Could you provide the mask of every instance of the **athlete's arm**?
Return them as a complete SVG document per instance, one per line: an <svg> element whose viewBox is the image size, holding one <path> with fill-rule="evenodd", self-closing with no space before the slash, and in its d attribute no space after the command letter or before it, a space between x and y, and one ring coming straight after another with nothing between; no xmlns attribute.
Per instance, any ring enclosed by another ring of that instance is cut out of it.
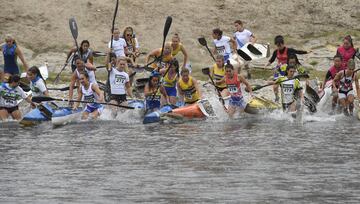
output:
<svg viewBox="0 0 360 204"><path fill-rule="evenodd" d="M26 62L23 54L19 47L17 47L15 51L18 57L19 57L23 64L25 69L25 71L27 71L29 67L28 66Z"/></svg>
<svg viewBox="0 0 360 204"><path fill-rule="evenodd" d="M188 55L186 50L182 44L181 48L181 52L182 52L184 56L183 59L183 63L182 68L185 68L186 64L188 60Z"/></svg>

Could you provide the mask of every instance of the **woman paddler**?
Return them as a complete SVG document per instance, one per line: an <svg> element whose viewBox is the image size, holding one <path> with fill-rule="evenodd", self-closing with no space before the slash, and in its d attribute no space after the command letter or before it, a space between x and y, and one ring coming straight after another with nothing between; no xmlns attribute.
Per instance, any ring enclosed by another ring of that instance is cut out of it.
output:
<svg viewBox="0 0 360 204"><path fill-rule="evenodd" d="M358 77L354 71L355 69L355 63L353 59L350 59L347 64L347 69L339 72L340 73L337 73L333 81L333 92L338 92L339 103L343 109L343 113L348 116L353 115L354 103L354 95L355 95L353 86L353 82L355 82L355 86L358 99L359 97L360 99L360 89L358 79ZM339 83L339 87L337 90L336 87L337 83Z"/></svg>
<svg viewBox="0 0 360 204"><path fill-rule="evenodd" d="M16 75L11 75L9 78L8 83L3 83L0 87L0 118L1 120L5 120L7 119L9 115L14 119L19 121L22 117L21 113L18 106L18 100L23 99L24 99L29 103L30 103L33 109L36 105L31 101L31 97L26 95L22 88L19 86L20 82L20 76Z"/></svg>
<svg viewBox="0 0 360 204"><path fill-rule="evenodd" d="M226 89L225 76L225 65L224 56L220 55L216 55L216 62L212 67L210 70L210 76L212 77L216 87L221 93L222 97L228 96L229 94L228 90Z"/></svg>
<svg viewBox="0 0 360 204"><path fill-rule="evenodd" d="M218 28L214 28L216 29L213 29L212 34L214 46L215 46L213 52L214 55L222 55L224 58L224 62L228 62L226 61L231 58L231 53L236 50L237 44L236 46L236 41L232 38L223 35L223 31Z"/></svg>
<svg viewBox="0 0 360 204"><path fill-rule="evenodd" d="M163 77L163 85L167 94L169 98L169 102L173 105L175 105L177 101L177 92L176 85L178 81L179 77L178 78L179 70L179 63L177 59L176 58L172 58L174 59L169 63L169 67L168 68L164 68L160 70L160 73ZM163 103L166 103L165 98L163 98Z"/></svg>
<svg viewBox="0 0 360 204"><path fill-rule="evenodd" d="M81 84L81 87L78 92L78 101L83 101L90 102L92 103L86 103L86 106L82 114L82 119L84 120L88 119L90 113L93 119L95 119L102 113L103 107L101 104L95 103L98 102L104 102L104 97L102 91L101 91L96 83L91 83L89 79L89 74L86 72L81 72L79 79ZM77 109L78 108L80 103L78 102L77 101L74 105L73 109Z"/></svg>
<svg viewBox="0 0 360 204"><path fill-rule="evenodd" d="M146 58L146 63L150 63L153 57L154 59L155 57L155 62L150 65L152 68L157 70L158 71L163 68L167 68L170 62L173 58L172 53L172 48L171 43L165 43L164 48L162 59L162 60L160 58L161 56L161 54L162 48L160 48L156 49L149 53L147 57ZM160 60L161 60L161 62L160 64Z"/></svg>
<svg viewBox="0 0 360 204"><path fill-rule="evenodd" d="M239 72L235 71L234 72L234 67L230 64L229 60L225 66L226 73L225 78L225 82L227 87L228 93L229 91L231 98L230 96L229 106L227 111L231 119L238 108L241 112L245 109L246 105L246 103L243 97L240 84L243 83L249 91L249 93L252 97L253 94L252 89L250 85L246 79L242 76L238 76L237 73Z"/></svg>
<svg viewBox="0 0 360 204"><path fill-rule="evenodd" d="M29 68L27 72L27 78L29 79L30 83L30 88L32 92L32 96L49 96L45 81L42 76L38 67L37 66L33 66Z"/></svg>
<svg viewBox="0 0 360 204"><path fill-rule="evenodd" d="M342 57L342 63L343 69L345 69L347 68L347 64L350 59L354 59L356 52L356 51L354 47L352 37L349 35L348 35L344 37L343 41L343 45L338 48L337 51L337 55L343 56Z"/></svg>
<svg viewBox="0 0 360 204"><path fill-rule="evenodd" d="M186 68L190 70L191 68L190 63L188 61L188 54L183 44L181 43L179 34L177 33L175 33L172 38L171 42L172 50L172 56L174 57L180 53L180 51L183 55L183 61L182 68Z"/></svg>
<svg viewBox="0 0 360 204"><path fill-rule="evenodd" d="M201 92L197 81L194 77L190 76L190 73L188 69L184 68L185 69L182 69L180 74L181 76L177 85L178 90L182 100L185 102L185 105L188 105L196 103L196 102L202 98Z"/></svg>
<svg viewBox="0 0 360 204"><path fill-rule="evenodd" d="M159 81L161 76L160 73L154 70L151 74L148 82L145 86L144 90L145 100L145 113L152 112L161 108L161 97L162 95L165 99L166 103L169 104L170 102L164 86Z"/></svg>

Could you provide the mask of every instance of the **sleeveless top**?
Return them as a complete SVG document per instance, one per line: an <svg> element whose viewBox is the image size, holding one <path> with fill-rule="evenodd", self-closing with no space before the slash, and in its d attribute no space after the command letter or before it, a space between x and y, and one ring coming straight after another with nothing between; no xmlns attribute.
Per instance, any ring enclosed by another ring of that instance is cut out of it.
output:
<svg viewBox="0 0 360 204"><path fill-rule="evenodd" d="M236 72L232 78L228 78L226 75L225 81L227 86L227 88L232 98L233 97L241 97L242 95L240 84L241 84L238 78L238 74L237 76Z"/></svg>
<svg viewBox="0 0 360 204"><path fill-rule="evenodd" d="M163 78L163 86L166 87L175 87L176 85L177 78L176 73L171 80L169 77L169 70Z"/></svg>
<svg viewBox="0 0 360 204"><path fill-rule="evenodd" d="M215 82L218 81L222 80L225 76L225 67L219 68L217 64L216 63L213 67L213 71L212 75L213 73L213 78ZM218 85L216 86L220 88L224 88L226 87L226 83L224 82Z"/></svg>
<svg viewBox="0 0 360 204"><path fill-rule="evenodd" d="M183 43L179 43L177 47L176 48L172 50L172 56L174 57L180 52L183 45L181 44Z"/></svg>
<svg viewBox="0 0 360 204"><path fill-rule="evenodd" d="M109 79L111 91L111 94L122 95L126 94L126 88L125 84L128 82L129 82L129 76L127 73L123 71L121 72L116 69L112 68L111 73L110 71Z"/></svg>
<svg viewBox="0 0 360 204"><path fill-rule="evenodd" d="M185 103L192 103L199 100L200 98L200 97L195 87L193 81L193 79L190 75L188 82L185 83L182 79L181 77L179 81L179 85L180 89L184 92L184 94Z"/></svg>
<svg viewBox="0 0 360 204"><path fill-rule="evenodd" d="M287 64L288 54L288 49L286 46L285 49L283 53L280 53L279 49L278 48L277 53L276 57L277 55L278 64Z"/></svg>
<svg viewBox="0 0 360 204"><path fill-rule="evenodd" d="M97 84L95 74L95 72L91 70L88 70L86 67L85 70L88 74L89 76L89 81L90 83L94 83ZM77 78L80 78L80 74L78 70L76 68L75 72L76 71Z"/></svg>
<svg viewBox="0 0 360 204"><path fill-rule="evenodd" d="M88 103L87 105L92 107L96 107L98 105L95 103L99 98L99 96L93 91L92 87L93 83L90 83L88 89L84 89L86 88L83 86L81 86L81 90L83 95L83 99L82 100L89 102L94 102L92 103Z"/></svg>
<svg viewBox="0 0 360 204"><path fill-rule="evenodd" d="M347 64L349 60L353 58L356 52L356 50L352 47L350 47L350 48L346 50L343 46L340 46L337 50L337 51L342 57L342 66L345 68L347 68Z"/></svg>
<svg viewBox="0 0 360 204"><path fill-rule="evenodd" d="M340 82L339 87L339 93L346 93L352 90L353 90L353 88L352 84L354 79L355 73L354 73L350 76L346 76L345 70L343 70L343 77L344 78L340 79L339 84Z"/></svg>
<svg viewBox="0 0 360 204"><path fill-rule="evenodd" d="M10 47L8 47L6 43L2 47L3 54L4 58L4 71L5 73L14 74L18 74L20 73L19 68L17 64L17 60L16 51L17 46L18 45L14 44Z"/></svg>

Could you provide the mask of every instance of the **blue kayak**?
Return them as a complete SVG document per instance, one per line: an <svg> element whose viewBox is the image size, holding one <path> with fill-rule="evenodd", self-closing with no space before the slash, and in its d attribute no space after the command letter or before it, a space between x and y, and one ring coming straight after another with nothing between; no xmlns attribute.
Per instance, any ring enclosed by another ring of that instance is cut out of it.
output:
<svg viewBox="0 0 360 204"><path fill-rule="evenodd" d="M177 101L176 106L172 105L166 105L161 108L160 109L147 114L145 116L143 120L143 124L155 123L160 121L161 115L165 114L163 113L168 113L172 111L174 107L175 108L184 106L184 103L182 102L178 102Z"/></svg>
<svg viewBox="0 0 360 204"><path fill-rule="evenodd" d="M34 109L31 110L31 111L24 115L23 119L19 123L25 126L30 126L38 124L45 121L50 121L53 113L56 110L60 108L54 103L52 102L46 102L39 105Z"/></svg>

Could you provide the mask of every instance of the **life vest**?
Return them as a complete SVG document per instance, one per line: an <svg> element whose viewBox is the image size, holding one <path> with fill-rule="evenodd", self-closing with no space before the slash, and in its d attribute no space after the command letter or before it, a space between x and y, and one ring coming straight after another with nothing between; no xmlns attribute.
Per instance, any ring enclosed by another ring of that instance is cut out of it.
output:
<svg viewBox="0 0 360 204"><path fill-rule="evenodd" d="M183 93L184 91L184 96L186 104L187 103L192 103L199 100L200 98L198 92L197 92L193 82L193 78L191 77L190 76L188 82L184 82L181 77L179 81L179 86L182 91Z"/></svg>
<svg viewBox="0 0 360 204"><path fill-rule="evenodd" d="M288 49L289 48L285 47L283 53L280 53L280 51L278 48L277 53L277 57L276 55L278 62L278 64L287 64L288 54Z"/></svg>

